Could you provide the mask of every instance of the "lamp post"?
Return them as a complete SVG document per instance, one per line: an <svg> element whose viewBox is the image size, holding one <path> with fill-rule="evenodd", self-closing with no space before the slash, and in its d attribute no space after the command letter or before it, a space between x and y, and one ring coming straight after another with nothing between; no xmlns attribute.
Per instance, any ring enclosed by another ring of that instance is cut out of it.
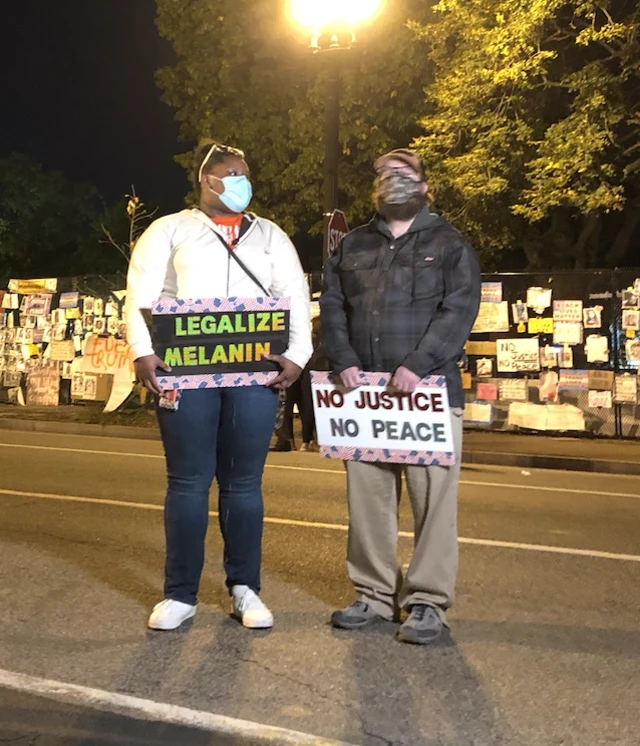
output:
<svg viewBox="0 0 640 746"><path fill-rule="evenodd" d="M329 226L332 215L339 206L339 187L338 172L340 156L339 122L340 108L340 65L343 54L353 47L357 40L355 31L359 25L371 18L380 10L383 0L289 0L289 14L293 20L307 31L311 38L311 48L314 53L323 55L327 63L327 82L325 96L323 193L323 260L327 258L329 251Z"/></svg>

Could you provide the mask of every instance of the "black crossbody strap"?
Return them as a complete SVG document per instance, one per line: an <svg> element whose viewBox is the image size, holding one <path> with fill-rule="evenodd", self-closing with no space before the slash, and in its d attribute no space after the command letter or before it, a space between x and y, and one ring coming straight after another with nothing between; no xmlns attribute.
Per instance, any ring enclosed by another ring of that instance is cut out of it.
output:
<svg viewBox="0 0 640 746"><path fill-rule="evenodd" d="M232 248L231 248L220 234L214 231L215 234L227 250L229 254L237 263L247 275L262 291L267 297L271 297L271 295L254 274L236 254Z"/></svg>

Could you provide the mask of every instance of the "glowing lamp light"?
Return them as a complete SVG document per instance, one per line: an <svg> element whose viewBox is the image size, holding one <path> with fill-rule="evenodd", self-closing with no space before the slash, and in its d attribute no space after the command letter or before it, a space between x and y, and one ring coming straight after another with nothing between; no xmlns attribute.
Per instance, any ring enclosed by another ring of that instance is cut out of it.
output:
<svg viewBox="0 0 640 746"><path fill-rule="evenodd" d="M290 0L290 14L294 21L306 28L322 30L332 25L356 25L373 17L381 8L382 0Z"/></svg>

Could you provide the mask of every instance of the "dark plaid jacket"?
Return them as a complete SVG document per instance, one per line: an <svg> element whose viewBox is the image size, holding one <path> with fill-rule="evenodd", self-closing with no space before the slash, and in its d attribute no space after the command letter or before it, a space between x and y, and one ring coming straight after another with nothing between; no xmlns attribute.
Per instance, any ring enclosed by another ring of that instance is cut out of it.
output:
<svg viewBox="0 0 640 746"><path fill-rule="evenodd" d="M432 213L425 206L407 233L398 238L393 237L384 221L379 216L346 236L337 251L325 264L323 292L320 301L324 346L336 374L354 365L365 371L394 372L401 364L419 375L446 375L451 407L465 406L458 363L477 314L480 296L480 270L473 250L459 233L442 218Z"/></svg>

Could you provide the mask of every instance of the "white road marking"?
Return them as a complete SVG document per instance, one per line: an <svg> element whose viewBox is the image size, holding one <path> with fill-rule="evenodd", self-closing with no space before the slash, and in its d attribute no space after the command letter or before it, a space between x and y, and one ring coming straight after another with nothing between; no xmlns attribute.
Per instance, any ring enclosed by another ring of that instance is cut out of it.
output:
<svg viewBox="0 0 640 746"><path fill-rule="evenodd" d="M40 445L5 443L0 443L0 447L9 448L19 448L63 452L78 453L94 455L111 455L129 457L143 457L157 459L164 459L164 455L158 454L135 453L120 451L111 451L88 449L84 449L65 447L44 446Z"/></svg>
<svg viewBox="0 0 640 746"><path fill-rule="evenodd" d="M464 544L500 548L561 554L571 556L580 556L640 563L640 555L607 552L598 550L584 549L503 541L497 540L459 537L459 543ZM66 502L72 502L159 511L163 510L163 505L136 502L132 502L88 497L0 489L0 495L55 500ZM264 521L268 524L337 531L344 532L348 531L348 525L335 523L317 522L265 516ZM399 531L399 537L413 539L413 532ZM216 511L210 511L209 515L214 518L219 515Z"/></svg>
<svg viewBox="0 0 640 746"><path fill-rule="evenodd" d="M489 482L485 481L460 479L460 484L467 486L492 487L497 488L548 492L566 494L578 494L583 495L617 497L635 499L640 499L640 493L632 493L577 489L513 483ZM11 448L19 448L99 455L118 456L157 459L164 460L164 455L155 454L83 449L47 446L0 443L0 447ZM265 469L319 473L344 476L344 469L329 469L271 464L266 464Z"/></svg>
<svg viewBox="0 0 640 746"><path fill-rule="evenodd" d="M460 484L471 486L480 486L502 488L507 487L520 490L524 490L574 494L597 496L601 495L613 497L619 497L635 499L640 499L640 493L627 493L592 490L587 490L580 488L573 489L569 488L551 487L537 485L511 484L506 483L468 480L460 480Z"/></svg>
<svg viewBox="0 0 640 746"><path fill-rule="evenodd" d="M331 740L302 732L271 726L174 705L98 689L36 677L0 669L0 687L78 706L83 706L96 710L132 717L139 720L172 724L227 736L233 736L261 743L288 744L295 746L354 746L345 742Z"/></svg>

